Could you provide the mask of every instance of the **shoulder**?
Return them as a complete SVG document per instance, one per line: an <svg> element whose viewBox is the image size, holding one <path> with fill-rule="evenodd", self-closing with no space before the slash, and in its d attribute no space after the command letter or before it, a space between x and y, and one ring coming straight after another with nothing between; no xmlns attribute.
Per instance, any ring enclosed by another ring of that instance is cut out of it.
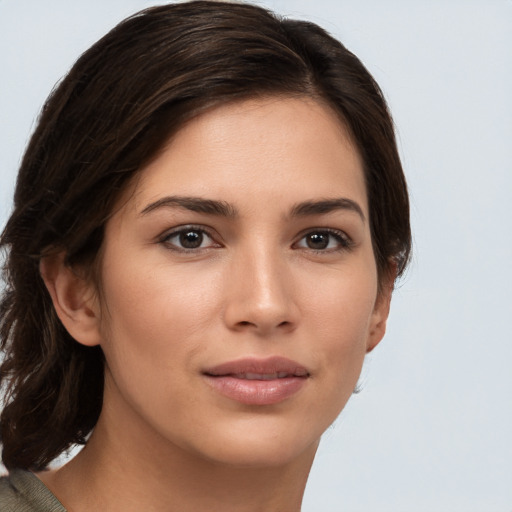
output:
<svg viewBox="0 0 512 512"><path fill-rule="evenodd" d="M32 473L20 470L13 470L6 476L0 477L0 508L1 512L66 512L63 506L42 482Z"/></svg>

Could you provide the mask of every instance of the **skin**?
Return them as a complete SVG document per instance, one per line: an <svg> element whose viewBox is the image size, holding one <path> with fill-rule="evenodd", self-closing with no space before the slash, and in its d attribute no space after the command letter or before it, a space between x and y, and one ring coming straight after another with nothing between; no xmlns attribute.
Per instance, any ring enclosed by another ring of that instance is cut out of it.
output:
<svg viewBox="0 0 512 512"><path fill-rule="evenodd" d="M71 512L95 507L102 510L294 512L299 510L304 487L321 435L341 412L356 384L366 353L374 348L384 334L392 286L384 286L380 295L368 219L368 207L361 160L340 120L324 105L307 98L266 98L217 107L185 125L123 195L106 229L102 258L101 293L62 263L62 256L44 259L41 270L61 320L76 340L87 345L101 345L106 357L104 408L87 447L62 469L39 475ZM272 405L246 405L222 396L205 382L204 369L248 356L262 358L279 355L294 360L310 373L301 389L291 397ZM222 201L228 214L197 212L164 198L177 197ZM183 250L178 232L185 227L203 240L198 248ZM322 209L303 205L328 200L332 203Z"/></svg>

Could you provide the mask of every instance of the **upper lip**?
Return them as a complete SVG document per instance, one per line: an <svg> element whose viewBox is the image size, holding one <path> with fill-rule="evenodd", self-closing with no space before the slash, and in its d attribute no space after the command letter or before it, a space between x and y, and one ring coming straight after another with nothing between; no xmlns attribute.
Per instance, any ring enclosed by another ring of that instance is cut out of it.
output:
<svg viewBox="0 0 512 512"><path fill-rule="evenodd" d="M309 376L308 370L302 365L290 359L278 356L261 359L257 358L244 358L223 363L213 367L207 368L203 373L210 376L233 376L242 378L249 374L252 376L260 376L264 378L305 377Z"/></svg>

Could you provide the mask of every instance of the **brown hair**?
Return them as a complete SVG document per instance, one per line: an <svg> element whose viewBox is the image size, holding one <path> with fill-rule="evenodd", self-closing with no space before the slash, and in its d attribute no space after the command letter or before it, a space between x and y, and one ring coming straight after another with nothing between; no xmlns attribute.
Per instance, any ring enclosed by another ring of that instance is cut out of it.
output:
<svg viewBox="0 0 512 512"><path fill-rule="evenodd" d="M327 103L347 125L363 159L369 204L371 232L379 277L395 265L400 276L408 260L411 244L407 190L395 141L392 121L380 89L361 62L339 42L313 23L278 18L268 10L248 4L207 1L196 1L147 9L126 19L83 54L47 100L21 164L14 199L14 210L0 238L0 246L5 252L4 278L6 286L0 304L0 342L6 356L0 368L0 382L6 395L0 428L5 466L40 470L73 444L85 443L101 412L103 389L103 357L100 347L88 348L74 341L60 323L38 270L41 256L64 250L67 264L92 268L101 247L104 227L119 194L133 177L186 121L209 107L250 97L272 95L306 95Z"/></svg>

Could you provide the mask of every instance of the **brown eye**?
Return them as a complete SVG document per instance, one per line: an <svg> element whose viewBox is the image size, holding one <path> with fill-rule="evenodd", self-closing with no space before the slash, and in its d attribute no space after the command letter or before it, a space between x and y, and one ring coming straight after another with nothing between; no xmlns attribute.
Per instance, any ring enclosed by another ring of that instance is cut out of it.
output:
<svg viewBox="0 0 512 512"><path fill-rule="evenodd" d="M195 230L189 230L179 233L179 239L180 244L183 248L190 249L194 249L198 248L202 245L203 239L203 233L199 231Z"/></svg>
<svg viewBox="0 0 512 512"><path fill-rule="evenodd" d="M322 233L312 233L306 236L305 239L307 246L312 249L320 250L324 249L328 247L331 236L329 233Z"/></svg>
<svg viewBox="0 0 512 512"><path fill-rule="evenodd" d="M309 249L315 251L323 251L327 252L348 249L350 248L352 243L349 237L341 231L322 230L312 231L303 236L295 246L302 249Z"/></svg>
<svg viewBox="0 0 512 512"><path fill-rule="evenodd" d="M191 251L211 248L219 246L205 230L191 226L187 227L185 226L165 235L161 240L168 248L177 251Z"/></svg>

